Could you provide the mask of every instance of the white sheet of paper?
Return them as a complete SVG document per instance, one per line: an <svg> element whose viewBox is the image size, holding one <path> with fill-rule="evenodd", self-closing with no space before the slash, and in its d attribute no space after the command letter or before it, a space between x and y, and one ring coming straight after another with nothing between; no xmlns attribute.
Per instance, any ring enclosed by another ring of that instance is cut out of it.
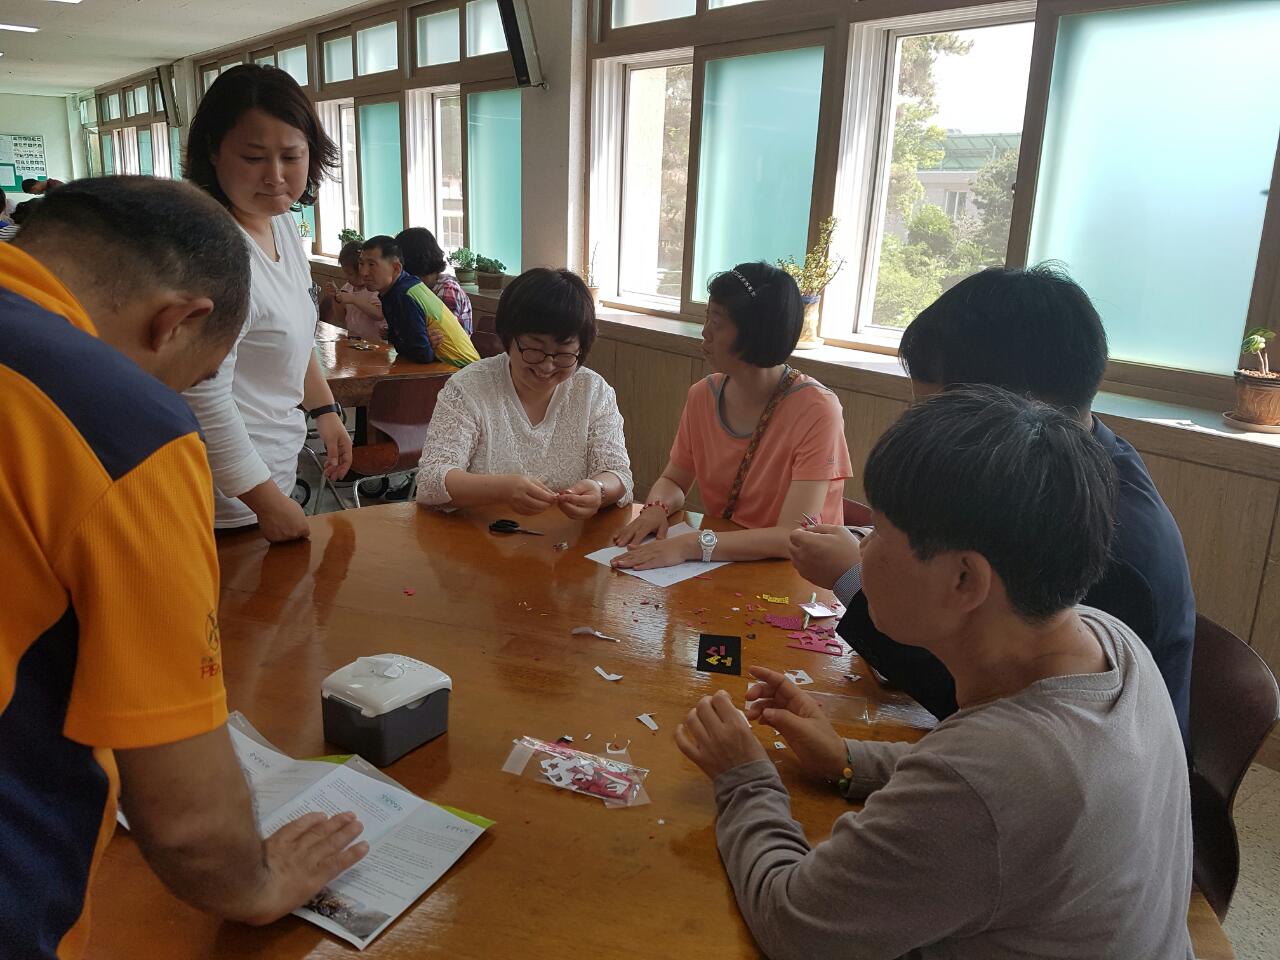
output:
<svg viewBox="0 0 1280 960"><path fill-rule="evenodd" d="M672 566L649 570L624 569L621 571L659 587L668 587L683 581L709 572L725 565L731 561L705 563L698 561L689 561ZM613 558L627 552L626 548L618 547L606 547L589 554L586 558L608 567ZM698 532L687 523L682 522L669 527L667 538Z"/></svg>

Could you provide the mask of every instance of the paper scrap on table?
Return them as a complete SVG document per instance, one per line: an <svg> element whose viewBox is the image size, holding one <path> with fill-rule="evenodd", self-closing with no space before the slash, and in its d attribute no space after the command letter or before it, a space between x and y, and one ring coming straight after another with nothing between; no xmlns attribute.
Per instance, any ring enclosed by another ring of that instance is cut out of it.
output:
<svg viewBox="0 0 1280 960"><path fill-rule="evenodd" d="M781 750L786 749L786 744L781 741L775 741L774 744L775 749Z"/></svg>
<svg viewBox="0 0 1280 960"><path fill-rule="evenodd" d="M635 718L642 723L652 731L657 732L659 728L657 723L649 713L643 713Z"/></svg>
<svg viewBox="0 0 1280 960"><path fill-rule="evenodd" d="M594 668L595 672L605 680L610 681L618 681L622 679L622 675L615 674L608 672L598 665Z"/></svg>
<svg viewBox="0 0 1280 960"><path fill-rule="evenodd" d="M698 561L689 561L672 566L649 570L620 569L620 572L626 573L659 587L668 587L685 580L700 576L710 571L726 565L729 561L705 563ZM608 568L612 559L627 552L625 547L606 547L589 554L585 557ZM667 538L698 532L686 522L669 527ZM649 542L654 538L649 538L644 542Z"/></svg>
<svg viewBox="0 0 1280 960"><path fill-rule="evenodd" d="M842 616L845 609L837 600L830 605L818 602L800 604L800 609L814 618L824 618Z"/></svg>
<svg viewBox="0 0 1280 960"><path fill-rule="evenodd" d="M790 679L798 686L812 684L812 679L804 669L794 670L784 671L785 675Z"/></svg>

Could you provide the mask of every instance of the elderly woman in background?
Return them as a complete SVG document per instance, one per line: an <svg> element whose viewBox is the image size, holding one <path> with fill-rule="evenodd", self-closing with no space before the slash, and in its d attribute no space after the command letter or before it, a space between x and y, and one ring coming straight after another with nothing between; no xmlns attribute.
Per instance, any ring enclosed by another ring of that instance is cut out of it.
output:
<svg viewBox="0 0 1280 960"><path fill-rule="evenodd" d="M444 272L446 265L446 257L431 231L420 227L411 227L396 234L395 241L402 253L404 269L424 282L451 311L468 334L474 332L472 306L468 295L454 277Z"/></svg>

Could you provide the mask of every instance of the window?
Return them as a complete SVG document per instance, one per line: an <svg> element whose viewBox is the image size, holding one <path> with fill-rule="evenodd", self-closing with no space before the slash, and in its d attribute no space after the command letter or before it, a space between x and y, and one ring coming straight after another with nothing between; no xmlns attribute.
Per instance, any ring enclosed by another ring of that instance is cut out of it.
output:
<svg viewBox="0 0 1280 960"><path fill-rule="evenodd" d="M102 167L104 175L110 175L115 174L115 141L117 134L116 130L111 133L103 136L101 141L102 155Z"/></svg>
<svg viewBox="0 0 1280 960"><path fill-rule="evenodd" d="M706 284L712 275L743 261L773 261L790 255L802 260L807 243L824 53L820 46L711 60L706 64L690 299L706 302Z"/></svg>
<svg viewBox="0 0 1280 960"><path fill-rule="evenodd" d="M253 62L257 65L264 66L276 66L276 55L272 52L256 56L253 58Z"/></svg>
<svg viewBox="0 0 1280 960"><path fill-rule="evenodd" d="M467 98L467 215L469 222L469 246L478 253L502 261L510 274L519 273L522 253L521 158L521 93L518 88L469 94Z"/></svg>
<svg viewBox="0 0 1280 960"><path fill-rule="evenodd" d="M859 335L893 342L917 314L958 281L986 267L1006 262L1034 26L1025 19L1035 11L1030 3L1016 3L984 8L980 15L963 10L854 25L851 46L855 87L847 104L834 212L839 222L833 247L845 265L823 298L823 333L827 336Z"/></svg>
<svg viewBox="0 0 1280 960"><path fill-rule="evenodd" d="M277 54L277 64L279 68L290 74L299 85L305 88L309 82L307 50L306 45L298 45L290 48L279 50Z"/></svg>
<svg viewBox="0 0 1280 960"><path fill-rule="evenodd" d="M343 226L357 231L361 231L361 219L356 130L356 117L354 105L348 102L341 107L341 127L340 140L342 156L342 191L344 215Z"/></svg>
<svg viewBox="0 0 1280 960"><path fill-rule="evenodd" d="M353 79L352 46L352 39L349 35L323 42L324 79L325 83L337 83Z"/></svg>
<svg viewBox="0 0 1280 960"><path fill-rule="evenodd" d="M101 176L104 172L101 157L101 135L95 130L86 131L85 143L87 168L91 177Z"/></svg>
<svg viewBox="0 0 1280 960"><path fill-rule="evenodd" d="M612 0L611 9L611 22L613 27L618 28L671 19L693 16L696 12L696 0Z"/></svg>
<svg viewBox="0 0 1280 960"><path fill-rule="evenodd" d="M179 179L183 177L182 148L179 127L170 127L168 133L171 174L174 179Z"/></svg>
<svg viewBox="0 0 1280 960"><path fill-rule="evenodd" d="M152 124L150 130L150 144L152 153L153 175L160 177L172 178L174 176L171 157L169 130L168 125L161 121Z"/></svg>
<svg viewBox="0 0 1280 960"><path fill-rule="evenodd" d="M359 131L359 176L363 232L365 238L381 234L395 235L404 228L403 211L403 174L401 158L400 107L399 102L385 102L357 106L357 120Z"/></svg>
<svg viewBox="0 0 1280 960"><path fill-rule="evenodd" d="M396 22L391 22L359 30L356 34L357 69L360 76L395 70L398 68L398 32Z"/></svg>
<svg viewBox="0 0 1280 960"><path fill-rule="evenodd" d="M317 113L325 131L338 147L340 166L333 176L322 179L319 187L318 208L318 227L315 233L316 249L321 252L336 255L340 250L339 233L346 228L361 230L358 185L358 159L356 153L356 118L354 104L350 99L323 101L316 104Z"/></svg>
<svg viewBox="0 0 1280 960"><path fill-rule="evenodd" d="M1059 259L1091 295L1106 325L1112 358L1222 374L1235 368L1259 254L1260 234L1280 129L1274 92L1280 88L1280 62L1275 55L1275 38L1280 35L1280 7L1238 0L1200 1L1061 17L1059 24L1027 260Z"/></svg>
<svg viewBox="0 0 1280 960"><path fill-rule="evenodd" d="M78 109L81 125L86 126L90 125L94 119L91 115L94 101L91 99L81 99L78 104Z"/></svg>
<svg viewBox="0 0 1280 960"><path fill-rule="evenodd" d="M149 87L145 84L136 88L134 92L136 111L139 114L146 114L151 112L151 107L149 101Z"/></svg>
<svg viewBox="0 0 1280 960"><path fill-rule="evenodd" d="M419 16L416 21L417 39L416 65L420 67L457 62L460 57L459 28L459 10L449 9L441 12Z"/></svg>
<svg viewBox="0 0 1280 960"><path fill-rule="evenodd" d="M125 116L129 118L133 117L137 112L135 93L134 89L128 89L124 95L124 104Z"/></svg>
<svg viewBox="0 0 1280 960"><path fill-rule="evenodd" d="M466 6L467 22L466 27L468 56L479 56L506 51L507 47L497 0L469 0Z"/></svg>
<svg viewBox="0 0 1280 960"><path fill-rule="evenodd" d="M219 75L216 67L211 68L207 68L202 71L202 80L203 88L202 92L207 92Z"/></svg>
<svg viewBox="0 0 1280 960"><path fill-rule="evenodd" d="M437 242L448 252L464 245L464 212L462 182L461 101L459 95L435 97L435 183Z"/></svg>
<svg viewBox="0 0 1280 960"><path fill-rule="evenodd" d="M161 85L159 81L154 81L151 88L152 94L151 99L153 112L162 113L164 109L164 102Z"/></svg>
<svg viewBox="0 0 1280 960"><path fill-rule="evenodd" d="M745 3L757 2L757 0L709 0L708 7L711 9L741 5Z"/></svg>
<svg viewBox="0 0 1280 960"><path fill-rule="evenodd" d="M133 127L126 127L114 133L119 135L117 141L117 150L116 154L120 173L128 175L136 175L140 172L139 161L139 147L137 129Z"/></svg>
<svg viewBox="0 0 1280 960"><path fill-rule="evenodd" d="M627 71L626 110L622 174L621 235L618 282L620 297L661 298L678 309L681 293L688 172L690 113L693 72L692 63L634 68Z"/></svg>
<svg viewBox="0 0 1280 960"><path fill-rule="evenodd" d="M154 162L151 139L151 130L147 128L136 128L134 135L136 140L138 159L137 173L149 176L154 174Z"/></svg>
<svg viewBox="0 0 1280 960"><path fill-rule="evenodd" d="M235 61L222 65L219 70L219 73L225 73L235 67L242 65L242 61Z"/></svg>

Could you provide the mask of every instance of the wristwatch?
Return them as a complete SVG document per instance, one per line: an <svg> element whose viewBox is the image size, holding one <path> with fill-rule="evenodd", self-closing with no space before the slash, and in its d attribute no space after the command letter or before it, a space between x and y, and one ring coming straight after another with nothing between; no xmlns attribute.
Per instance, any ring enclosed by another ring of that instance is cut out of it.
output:
<svg viewBox="0 0 1280 960"><path fill-rule="evenodd" d="M335 402L325 405L319 406L308 411L308 414L313 421L325 414L332 413L337 414L341 419L342 415L342 406Z"/></svg>
<svg viewBox="0 0 1280 960"><path fill-rule="evenodd" d="M710 530L704 530L699 535L698 539L702 549L702 562L711 562L713 553L718 541L715 532Z"/></svg>

